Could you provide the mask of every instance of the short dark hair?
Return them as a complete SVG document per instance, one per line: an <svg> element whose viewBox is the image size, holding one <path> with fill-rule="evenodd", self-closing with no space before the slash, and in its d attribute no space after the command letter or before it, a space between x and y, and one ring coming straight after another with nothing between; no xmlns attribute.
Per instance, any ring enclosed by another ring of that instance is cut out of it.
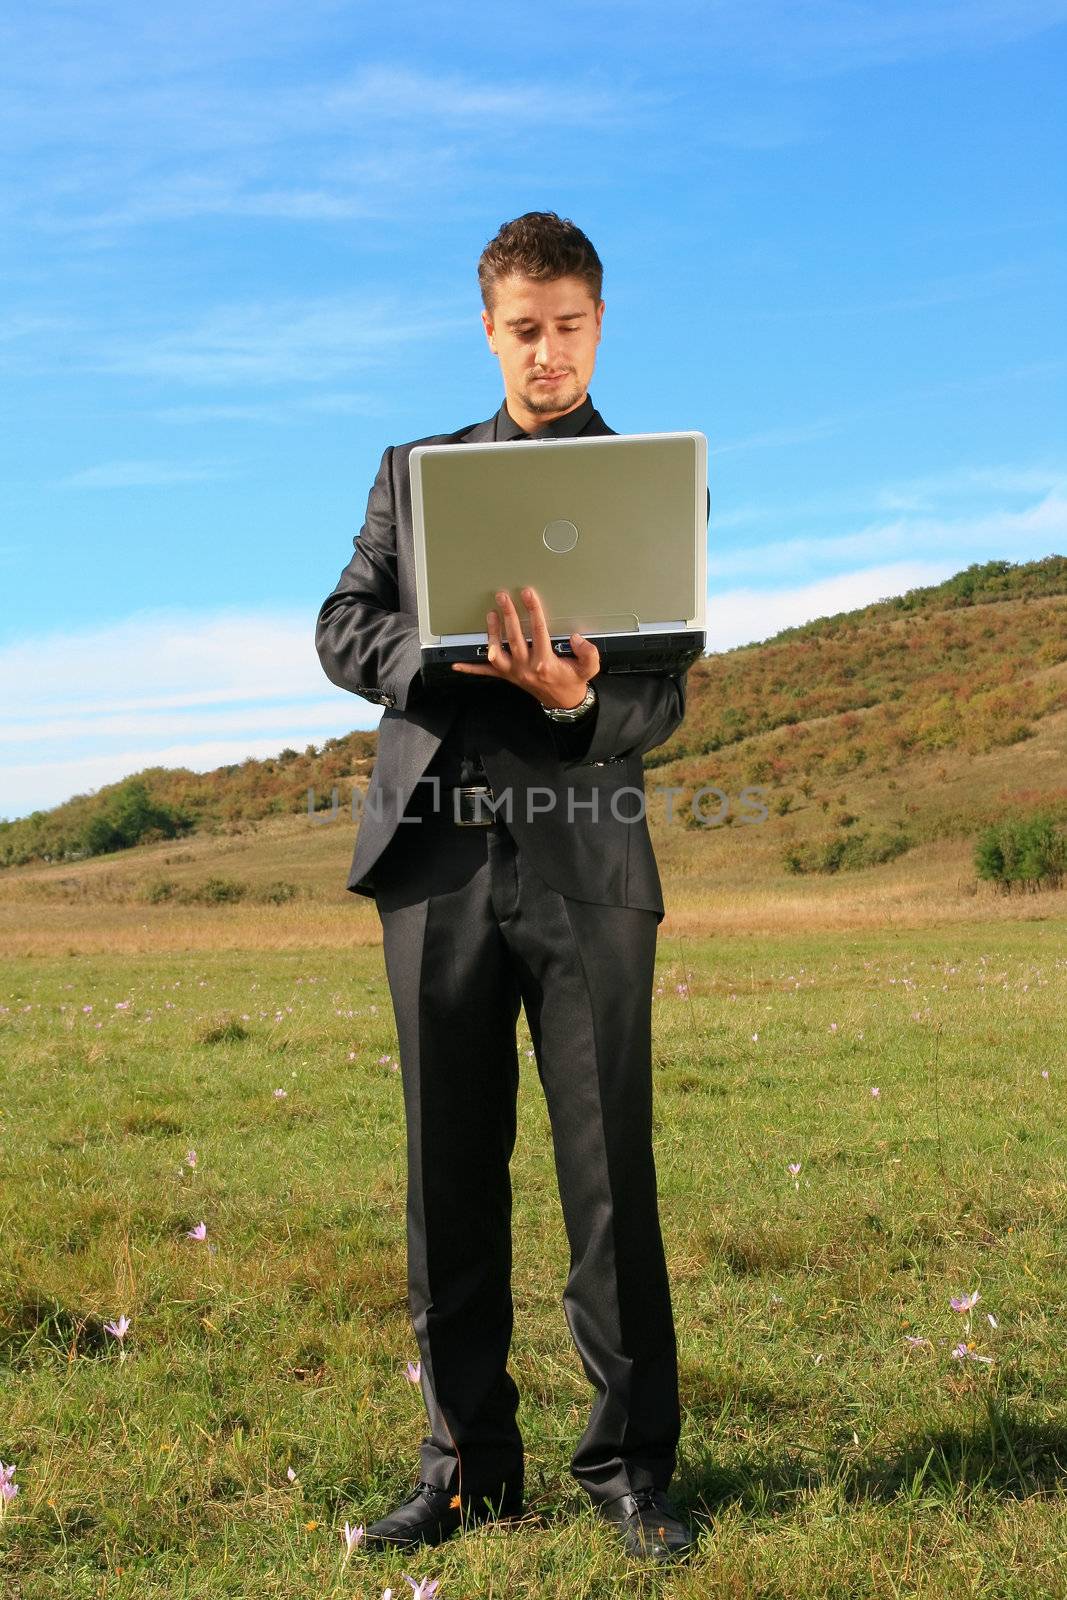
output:
<svg viewBox="0 0 1067 1600"><path fill-rule="evenodd" d="M492 312L498 280L516 274L538 281L549 281L568 276L577 277L586 284L595 302L599 303L602 291L603 267L595 248L585 234L571 220L561 219L555 212L530 212L504 224L483 251L478 263L478 277L485 310Z"/></svg>

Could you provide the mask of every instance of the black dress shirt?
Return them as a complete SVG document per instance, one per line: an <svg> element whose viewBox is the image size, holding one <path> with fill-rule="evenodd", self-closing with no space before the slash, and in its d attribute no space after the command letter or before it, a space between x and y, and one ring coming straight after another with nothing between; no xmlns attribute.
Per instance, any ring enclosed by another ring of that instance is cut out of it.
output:
<svg viewBox="0 0 1067 1600"><path fill-rule="evenodd" d="M488 708L495 697L503 698L526 691L516 690L514 685L492 680L485 675L454 672L455 690L460 698L459 708L443 740L426 770L425 778L438 777L443 790L454 785L489 784L477 747L469 711L469 702ZM587 426L596 411L588 393L582 404L574 410L551 420L534 434L525 432L512 417L504 400L494 420L494 441L575 437ZM425 801L420 803L419 788L415 794L412 814L432 804L432 785L421 784ZM594 719L596 712L594 707L575 726L575 732ZM560 725L557 731L565 742L571 730ZM450 804L443 800L441 805L448 810Z"/></svg>

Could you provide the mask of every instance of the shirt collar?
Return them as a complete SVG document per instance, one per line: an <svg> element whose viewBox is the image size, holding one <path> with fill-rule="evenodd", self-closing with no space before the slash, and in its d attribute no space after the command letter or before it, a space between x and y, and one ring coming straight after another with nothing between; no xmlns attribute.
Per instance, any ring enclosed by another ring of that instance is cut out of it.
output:
<svg viewBox="0 0 1067 1600"><path fill-rule="evenodd" d="M560 417L554 418L532 435L521 428L508 411L505 398L495 418L494 438L497 442L531 438L564 438L577 436L595 415L595 408L588 393L580 406Z"/></svg>

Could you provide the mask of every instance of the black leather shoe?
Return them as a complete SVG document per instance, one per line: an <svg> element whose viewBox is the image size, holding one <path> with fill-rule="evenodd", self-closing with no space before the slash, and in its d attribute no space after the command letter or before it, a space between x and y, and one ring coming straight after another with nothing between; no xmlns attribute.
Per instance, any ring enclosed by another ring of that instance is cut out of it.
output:
<svg viewBox="0 0 1067 1600"><path fill-rule="evenodd" d="M405 1501L390 1514L366 1527L363 1542L368 1547L403 1547L439 1544L454 1534L460 1527L490 1520L522 1516L523 1508L522 1485L508 1485L495 1492L469 1497L464 1495L462 1505L455 1490L431 1484L420 1480Z"/></svg>
<svg viewBox="0 0 1067 1600"><path fill-rule="evenodd" d="M637 1558L666 1561L684 1554L694 1546L690 1529L678 1516L664 1490L648 1487L642 1487L610 1501L596 1503L600 1514L619 1527L626 1553Z"/></svg>

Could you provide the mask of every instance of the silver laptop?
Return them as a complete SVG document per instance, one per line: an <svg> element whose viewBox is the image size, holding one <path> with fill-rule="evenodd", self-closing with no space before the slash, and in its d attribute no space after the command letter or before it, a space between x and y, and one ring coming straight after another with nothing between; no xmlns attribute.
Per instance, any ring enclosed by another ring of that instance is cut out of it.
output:
<svg viewBox="0 0 1067 1600"><path fill-rule="evenodd" d="M604 671L678 671L700 657L705 647L708 496L706 437L698 431L414 447L410 454L415 565L424 680L440 681L457 661L477 662L488 654L486 611L497 608L495 591L508 588L523 623L528 616L519 591L529 584L540 596L556 651L572 656L569 636L574 630L596 643Z"/></svg>

